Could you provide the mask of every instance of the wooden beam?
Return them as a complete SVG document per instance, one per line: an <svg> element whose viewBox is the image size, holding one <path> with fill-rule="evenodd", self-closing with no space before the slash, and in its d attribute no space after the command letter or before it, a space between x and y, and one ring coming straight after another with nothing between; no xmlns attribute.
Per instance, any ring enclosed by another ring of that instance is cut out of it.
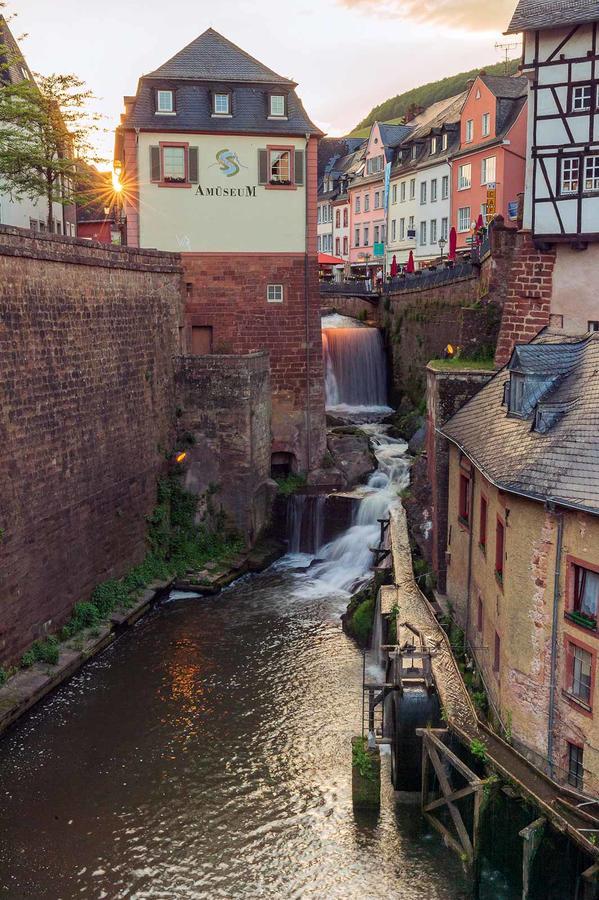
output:
<svg viewBox="0 0 599 900"><path fill-rule="evenodd" d="M425 812L424 816L429 823L443 838L446 843L461 857L464 851L458 842L444 825L437 819L433 816Z"/></svg>
<svg viewBox="0 0 599 900"><path fill-rule="evenodd" d="M453 792L448 796L443 796L428 804L424 807L426 812L431 812L435 809L439 808L450 801L456 801L465 797L479 790L476 786L469 785L465 787Z"/></svg>
<svg viewBox="0 0 599 900"><path fill-rule="evenodd" d="M473 861L474 852L472 844L460 813L456 806L448 798L452 792L449 782L442 763L434 746L432 746L432 736L427 736L425 739L428 745L427 749L445 798L446 804L451 816L462 844L462 848L466 853L470 861Z"/></svg>
<svg viewBox="0 0 599 900"><path fill-rule="evenodd" d="M429 759L427 745L424 740L422 743L422 767L421 790L421 808L423 812L428 804L428 785L429 763Z"/></svg>
<svg viewBox="0 0 599 900"><path fill-rule="evenodd" d="M417 729L415 732L421 736L428 736L437 749L441 751L458 771L473 785L483 785L482 780L440 740L437 736L436 730L428 729Z"/></svg>

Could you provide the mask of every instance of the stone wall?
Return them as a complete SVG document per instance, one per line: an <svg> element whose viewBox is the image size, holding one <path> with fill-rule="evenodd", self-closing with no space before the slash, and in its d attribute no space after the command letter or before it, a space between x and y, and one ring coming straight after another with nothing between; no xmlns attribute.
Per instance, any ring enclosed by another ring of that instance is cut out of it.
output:
<svg viewBox="0 0 599 900"><path fill-rule="evenodd" d="M146 517L156 502L156 478L165 464L165 450L173 445L175 409L173 361L182 304L180 258L175 254L117 248L0 226L0 535L0 664L14 661L31 641L56 628L68 617L74 603L87 597L98 582L123 574L145 556Z"/></svg>
<svg viewBox="0 0 599 900"><path fill-rule="evenodd" d="M382 301L380 297L370 298L356 296L334 295L321 292L321 315L336 313L363 321L375 326L379 324L380 306Z"/></svg>
<svg viewBox="0 0 599 900"><path fill-rule="evenodd" d="M316 258L307 260L304 254L239 255L232 266L230 254L183 254L187 292L187 318L186 339L188 351L193 348L193 329L202 329L211 352L222 354L245 354L265 350L269 352L271 365L273 454L289 454L295 470L308 471L320 466L325 451L324 382L320 320L320 299L317 281ZM283 302L267 302L268 284L283 284Z"/></svg>
<svg viewBox="0 0 599 900"><path fill-rule="evenodd" d="M208 499L213 508L224 511L240 531L253 541L267 524L276 486L270 479L271 436L270 431L271 404L269 358L265 351L242 356L216 355L180 358L177 363L176 379L179 445L186 446L193 438L186 463L186 488Z"/></svg>

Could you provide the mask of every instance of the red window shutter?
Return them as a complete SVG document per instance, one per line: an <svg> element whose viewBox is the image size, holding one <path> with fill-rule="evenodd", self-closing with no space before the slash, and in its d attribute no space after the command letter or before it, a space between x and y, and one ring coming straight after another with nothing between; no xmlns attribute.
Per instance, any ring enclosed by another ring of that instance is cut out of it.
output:
<svg viewBox="0 0 599 900"><path fill-rule="evenodd" d="M479 540L481 547L486 548L487 536L487 502L485 498L481 496L480 505L480 533Z"/></svg>
<svg viewBox="0 0 599 900"><path fill-rule="evenodd" d="M188 152L188 178L190 183L195 184L199 182L199 166L198 147L189 147Z"/></svg>
<svg viewBox="0 0 599 900"><path fill-rule="evenodd" d="M161 162L160 147L156 146L150 146L150 162L151 182L161 182Z"/></svg>
<svg viewBox="0 0 599 900"><path fill-rule="evenodd" d="M268 151L265 149L258 149L258 184L268 184Z"/></svg>
<svg viewBox="0 0 599 900"><path fill-rule="evenodd" d="M300 186L304 185L304 152L301 150L295 150L295 165L294 169L295 177L295 184Z"/></svg>

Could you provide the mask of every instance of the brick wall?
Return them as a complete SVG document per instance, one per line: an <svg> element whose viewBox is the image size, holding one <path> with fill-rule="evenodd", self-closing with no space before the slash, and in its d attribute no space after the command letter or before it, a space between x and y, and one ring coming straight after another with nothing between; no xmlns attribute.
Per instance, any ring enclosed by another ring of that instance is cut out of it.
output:
<svg viewBox="0 0 599 900"><path fill-rule="evenodd" d="M176 373L179 436L184 440L191 434L196 441L189 449L186 465L186 488L197 494L202 495L212 486L210 494L213 507L224 510L237 527L253 541L268 522L270 510L276 487L270 480L270 452L271 446L270 423L270 379L268 354L262 351L244 356L219 355L179 358Z"/></svg>
<svg viewBox="0 0 599 900"><path fill-rule="evenodd" d="M175 404L172 356L178 333L181 298L181 273L179 256L151 251L118 249L0 226L0 529L0 664L15 660L32 640L66 620L74 603L86 597L100 580L121 575L145 554L145 518L155 503L157 475L164 464L164 450L172 443Z"/></svg>
<svg viewBox="0 0 599 900"><path fill-rule="evenodd" d="M324 410L324 383L316 259L309 257L307 280L305 255L279 254L265 255L242 254L234 258L227 254L183 254L187 290L187 348L191 347L193 327L212 328L212 351L217 354L246 354L265 350L269 352L271 365L273 453L293 454L297 470L309 470L319 467L325 449ZM267 284L284 284L283 303L267 302Z"/></svg>
<svg viewBox="0 0 599 900"><path fill-rule="evenodd" d="M507 288L503 316L497 346L495 361L499 368L508 362L515 343L528 342L544 327L550 323L553 271L555 262L555 251L542 252L536 249L529 233L519 232L512 265L506 280Z"/></svg>

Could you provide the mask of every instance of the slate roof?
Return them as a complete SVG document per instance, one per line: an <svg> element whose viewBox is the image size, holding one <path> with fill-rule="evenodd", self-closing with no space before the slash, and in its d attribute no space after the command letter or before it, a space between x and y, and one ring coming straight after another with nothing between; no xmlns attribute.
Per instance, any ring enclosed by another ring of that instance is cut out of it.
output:
<svg viewBox="0 0 599 900"><path fill-rule="evenodd" d="M599 0L520 0L505 34L517 33L528 30L541 30L590 22L599 21Z"/></svg>
<svg viewBox="0 0 599 900"><path fill-rule="evenodd" d="M0 83L3 82L11 84L17 84L26 80L23 74L22 69L27 73L27 80L35 81L33 76L11 31L5 18L0 14Z"/></svg>
<svg viewBox="0 0 599 900"><path fill-rule="evenodd" d="M527 96L528 84L528 80L525 76L493 75L488 75L484 74L479 76L481 80L498 99L515 99Z"/></svg>
<svg viewBox="0 0 599 900"><path fill-rule="evenodd" d="M402 125L379 123L379 132L385 148L396 148L411 132L413 127L406 125Z"/></svg>
<svg viewBox="0 0 599 900"><path fill-rule="evenodd" d="M295 83L278 75L213 30L209 29L159 68L140 79L137 94L129 112L122 117L121 127L164 132L183 132L188 131L285 135L323 134L311 121L294 89ZM232 91L232 115L229 119L212 117L211 92L213 88ZM155 111L155 90L160 87L174 90L176 94L176 114L171 116L156 116ZM287 119L268 119L268 93L274 88L287 95Z"/></svg>
<svg viewBox="0 0 599 900"><path fill-rule="evenodd" d="M279 75L211 28L209 28L157 69L144 77L151 78L165 78L276 84L296 87L292 80Z"/></svg>
<svg viewBox="0 0 599 900"><path fill-rule="evenodd" d="M541 502L549 500L599 515L599 332L579 337L547 332L541 333L530 345L517 347L509 364L496 375L439 430L464 452L489 480L502 490L526 495ZM534 412L526 419L508 415L503 403L504 387L510 376L511 365L517 371L556 376L553 384L537 405L549 425L543 433L533 430Z"/></svg>

